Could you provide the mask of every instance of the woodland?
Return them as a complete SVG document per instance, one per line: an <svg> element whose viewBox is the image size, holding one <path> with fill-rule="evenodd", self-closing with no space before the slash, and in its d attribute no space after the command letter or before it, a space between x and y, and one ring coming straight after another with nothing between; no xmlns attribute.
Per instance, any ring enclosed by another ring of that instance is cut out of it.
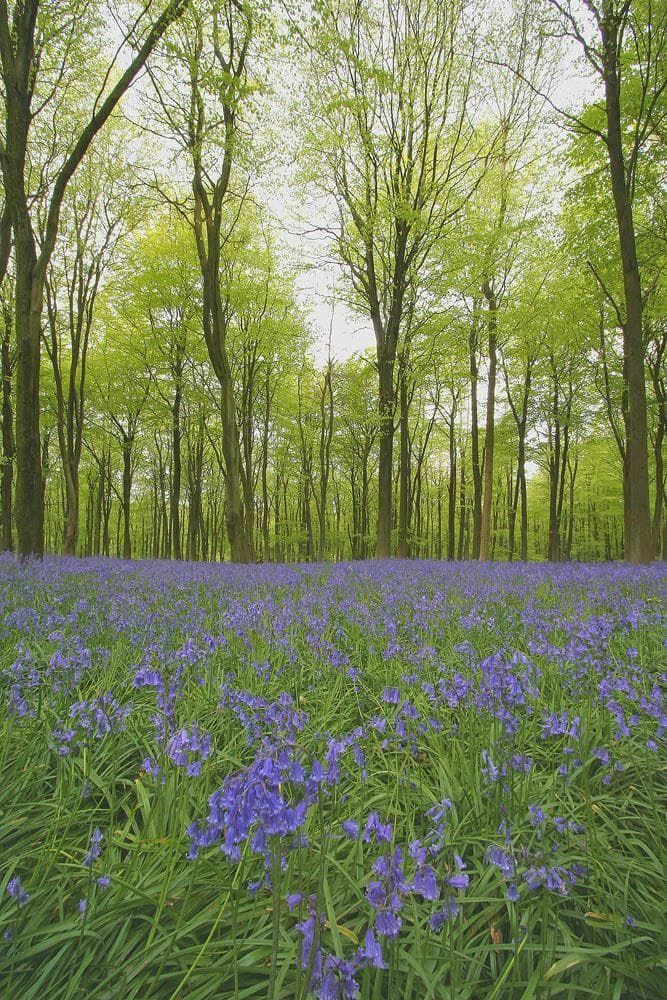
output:
<svg viewBox="0 0 667 1000"><path fill-rule="evenodd" d="M664 903L667 571L667 3L649 0L0 0L0 997L22 1000L650 1000L667 998Z"/></svg>
<svg viewBox="0 0 667 1000"><path fill-rule="evenodd" d="M279 562L387 557L498 560L653 560L667 551L666 437L667 259L667 7L652 0L10 0L0 0L1 123L0 302L1 379L0 547L25 557L53 553L150 558Z"/></svg>

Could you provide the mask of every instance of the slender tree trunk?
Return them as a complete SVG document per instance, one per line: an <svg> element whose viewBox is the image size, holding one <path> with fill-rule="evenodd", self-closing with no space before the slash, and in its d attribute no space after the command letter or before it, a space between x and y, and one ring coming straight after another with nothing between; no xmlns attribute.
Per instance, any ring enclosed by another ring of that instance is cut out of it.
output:
<svg viewBox="0 0 667 1000"><path fill-rule="evenodd" d="M549 506L548 559L553 562L558 562L560 557L560 534L558 516L558 490L561 456L561 431L556 412L552 448L549 460ZM557 388L554 397L554 411L558 404Z"/></svg>
<svg viewBox="0 0 667 1000"><path fill-rule="evenodd" d="M448 519L447 556L448 560L453 560L455 555L456 500L457 496L457 451L455 431L455 405L453 400L449 423L449 468L448 491Z"/></svg>
<svg viewBox="0 0 667 1000"><path fill-rule="evenodd" d="M409 413L406 362L404 356L399 363L399 403L400 411L399 438L400 448L398 541L397 554L399 558L408 558L410 554L409 529L410 473L410 439L408 417Z"/></svg>
<svg viewBox="0 0 667 1000"><path fill-rule="evenodd" d="M66 498L64 534L63 539L63 551L65 555L76 555L79 531L80 503L79 476L78 468L72 466L68 464L64 469L65 475Z"/></svg>
<svg viewBox="0 0 667 1000"><path fill-rule="evenodd" d="M464 530L465 526L467 502L466 491L465 464L465 455L462 449L460 455L461 460L460 465L461 470L460 474L459 529L457 552L457 558L460 562L464 556Z"/></svg>
<svg viewBox="0 0 667 1000"><path fill-rule="evenodd" d="M482 515L482 475L480 459L479 438L479 425L477 392L478 386L478 333L479 323L478 314L479 304L476 300L473 304L473 316L469 339L470 388L471 400L471 463L473 494L473 531L472 556L474 560L479 558Z"/></svg>
<svg viewBox="0 0 667 1000"><path fill-rule="evenodd" d="M565 549L565 557L568 562L572 557L572 551L574 531L574 524L575 484L578 466L578 460L576 457L573 464L568 462L569 482L569 499L568 522Z"/></svg>
<svg viewBox="0 0 667 1000"><path fill-rule="evenodd" d="M262 493L262 527L263 549L263 561L269 562L271 557L270 546L270 505L268 483L269 434L270 428L271 404L270 380L267 373L265 384L264 413L262 436L262 450L261 471Z"/></svg>
<svg viewBox="0 0 667 1000"><path fill-rule="evenodd" d="M483 291L488 304L488 348L489 364L487 380L487 398L484 461L484 479L482 513L480 537L479 560L484 561L488 560L490 556L494 453L495 417L495 398L497 355L496 339L497 335L497 300L488 281L484 283Z"/></svg>
<svg viewBox="0 0 667 1000"><path fill-rule="evenodd" d="M246 533L246 521L241 492L241 458L231 370L225 350L222 355L220 368L224 375L220 378L222 402L222 421L223 435L222 446L225 462L227 497L225 522L233 562L247 563L253 560L252 544Z"/></svg>
<svg viewBox="0 0 667 1000"><path fill-rule="evenodd" d="M318 557L320 561L324 560L326 536L326 520L328 489L331 467L331 447L334 425L334 404L332 382L332 363L329 359L326 370L320 400L320 431L319 454L320 475L318 511L319 531Z"/></svg>
<svg viewBox="0 0 667 1000"><path fill-rule="evenodd" d="M388 558L391 554L392 502L393 472L393 453L394 379L394 362L383 355L378 361L379 395L379 416L380 420L379 439L377 535L376 554L377 558Z"/></svg>
<svg viewBox="0 0 667 1000"><path fill-rule="evenodd" d="M131 509L132 471L132 452L133 438L127 435L122 442L123 466L123 558L128 559L132 559L131 521L130 519Z"/></svg>

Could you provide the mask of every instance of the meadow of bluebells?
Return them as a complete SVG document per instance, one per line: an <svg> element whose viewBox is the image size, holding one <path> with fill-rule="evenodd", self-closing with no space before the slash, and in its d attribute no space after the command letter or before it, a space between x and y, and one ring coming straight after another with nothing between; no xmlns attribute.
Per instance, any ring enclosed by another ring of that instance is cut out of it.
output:
<svg viewBox="0 0 667 1000"><path fill-rule="evenodd" d="M11 997L373 998L663 997L667 995L663 876L665 837L665 567L480 565L408 562L252 567L55 559L24 566L0 557L0 937L0 995Z"/></svg>

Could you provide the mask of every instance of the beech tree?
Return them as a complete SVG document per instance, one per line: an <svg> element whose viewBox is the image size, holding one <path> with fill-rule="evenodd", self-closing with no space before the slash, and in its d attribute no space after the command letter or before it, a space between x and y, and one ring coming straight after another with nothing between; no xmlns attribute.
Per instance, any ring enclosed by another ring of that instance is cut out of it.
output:
<svg viewBox="0 0 667 1000"><path fill-rule="evenodd" d="M87 120L68 135L69 121L65 118L65 129L59 129L59 120L68 100L77 61L93 30L99 39L103 23L103 5L82 0L63 0L54 4L38 0L0 0L0 58L4 120L0 140L0 165L2 172L6 214L13 233L15 277L16 397L16 517L19 553L23 556L43 554L43 495L39 403L40 347L45 285L49 263L57 240L62 203L71 180L97 134L102 129L170 24L182 14L189 0L168 0L156 17L151 4L131 20L113 59L102 74L100 87L94 87ZM38 171L40 192L32 189L32 158L37 152L33 140L40 117L47 116L53 130L42 173ZM34 206L42 195L44 224L43 233L38 235ZM119 53L129 53L129 63L112 83Z"/></svg>
<svg viewBox="0 0 667 1000"><path fill-rule="evenodd" d="M410 285L415 282L435 242L441 239L470 189L476 157L469 149L469 103L475 63L475 27L462 0L391 0L363 4L355 0L332 0L317 5L315 50L311 59L313 124L308 140L325 175L319 183L334 197L339 214L334 246L350 277L358 306L368 314L375 335L379 416L377 557L391 554L393 440L396 399L395 368L405 331Z"/></svg>
<svg viewBox="0 0 667 1000"><path fill-rule="evenodd" d="M226 525L233 561L247 562L253 559L253 540L247 529L242 490L242 461L231 360L228 351L229 305L222 293L222 251L225 240L229 237L243 200L245 177L236 189L232 186L232 166L239 166L240 110L249 88L248 67L251 46L262 14L260 7L239 0L207 0L194 6L152 77L159 104L155 117L168 129L179 150L187 155L191 177L192 201L180 207L193 228L202 278L202 325L209 356L221 390L222 440L226 489ZM180 83L175 89L174 76Z"/></svg>
<svg viewBox="0 0 667 1000"><path fill-rule="evenodd" d="M85 161L71 185L68 199L61 214L60 231L47 272L45 291L47 321L43 342L52 367L55 391L56 429L65 484L66 504L63 537L63 553L69 555L76 555L79 532L79 469L82 456L87 386L86 381L88 355L94 323L96 303L101 283L119 243L129 225L132 211L128 198L128 186L123 184L124 166L120 158L122 138L116 135L100 144Z"/></svg>
<svg viewBox="0 0 667 1000"><path fill-rule="evenodd" d="M242 0L0 0L0 548L148 558L262 560L358 559L394 553L401 558L550 559L647 558L667 552L666 251L664 13L652 0L516 0L490 7L473 0L308 0L303 4ZM583 107L553 115L555 77L565 74L592 87ZM326 305L320 298L323 256L341 275ZM116 59L100 44L113 17ZM296 239L292 224L305 205L309 218ZM139 100L121 100L139 74Z"/></svg>
<svg viewBox="0 0 667 1000"><path fill-rule="evenodd" d="M604 101L602 114L593 117L566 115L573 128L596 137L607 165L616 222L623 287L623 357L625 448L624 472L625 530L625 556L630 562L640 563L650 561L653 552L649 499L649 484L642 278L638 259L634 209L637 175L642 149L664 128L666 113L664 97L667 87L665 64L667 49L667 8L650 0L549 0L566 34L578 43L587 63L602 85Z"/></svg>

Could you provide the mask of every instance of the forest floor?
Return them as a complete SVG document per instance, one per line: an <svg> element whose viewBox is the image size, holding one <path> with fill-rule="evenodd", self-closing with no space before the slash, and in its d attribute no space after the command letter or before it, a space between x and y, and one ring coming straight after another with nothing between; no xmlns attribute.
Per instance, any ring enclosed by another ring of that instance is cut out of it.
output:
<svg viewBox="0 0 667 1000"><path fill-rule="evenodd" d="M655 998L667 996L663 869L665 838L665 568L612 565L492 565L402 562L253 567L50 558L24 566L2 556L0 576L0 995L15 1000L76 998L401 998Z"/></svg>

